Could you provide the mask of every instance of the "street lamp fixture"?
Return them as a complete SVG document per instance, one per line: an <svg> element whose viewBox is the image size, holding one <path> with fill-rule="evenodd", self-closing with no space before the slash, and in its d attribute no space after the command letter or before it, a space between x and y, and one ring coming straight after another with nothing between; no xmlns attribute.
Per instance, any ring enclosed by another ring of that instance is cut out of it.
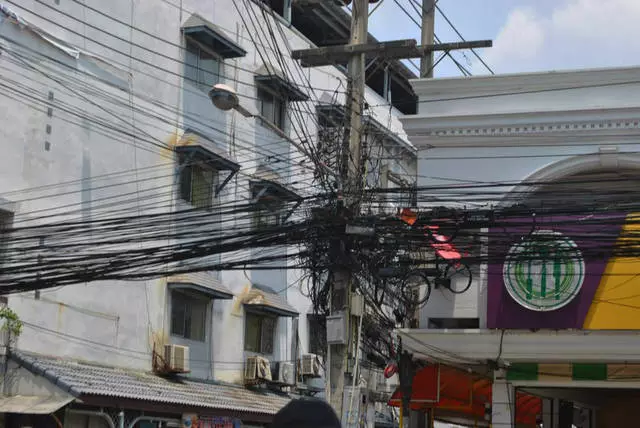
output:
<svg viewBox="0 0 640 428"><path fill-rule="evenodd" d="M223 84L216 84L209 92L209 96L214 106L224 111L236 110L245 117L250 118L258 118L262 123L273 131L282 138L286 139L290 142L297 148L306 154L306 151L299 147L298 143L294 141L277 126L265 117L260 114L256 114L252 113L246 109L240 104L237 92L232 88Z"/></svg>
<svg viewBox="0 0 640 428"><path fill-rule="evenodd" d="M227 85L221 84L216 84L209 92L209 96L213 104L219 109L224 111L235 110L237 111L246 117L254 117L254 115L240 105L239 98L235 90Z"/></svg>

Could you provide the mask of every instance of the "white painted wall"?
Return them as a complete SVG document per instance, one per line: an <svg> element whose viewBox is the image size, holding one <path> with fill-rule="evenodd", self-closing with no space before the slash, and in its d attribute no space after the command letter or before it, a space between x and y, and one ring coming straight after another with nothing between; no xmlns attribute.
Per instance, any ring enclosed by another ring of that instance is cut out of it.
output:
<svg viewBox="0 0 640 428"><path fill-rule="evenodd" d="M89 0L84 3L126 23L121 25L74 2L63 1L59 5L25 1L16 13L55 37L100 58L83 55L75 59L28 30L5 20L0 23L0 41L3 45L0 68L6 86L31 93L32 101L6 90L0 104L0 132L3 155L0 159L0 192L12 205L17 221L41 222L42 210L60 207L59 212L73 210L87 218L110 208L106 204L114 201L129 214L168 210L181 205L176 201L172 153L153 144L173 144L184 128L194 127L209 135L224 150L240 162L244 173L233 179L221 195L222 203L249 199L247 180L257 162L270 154L299 159L301 154L250 119L215 110L210 103L205 90L183 83L181 24L194 12L215 23L248 52L245 57L227 61L225 83L236 88L245 107L254 109L255 90L252 71L263 65L234 6L234 0L205 1L189 0L181 2L182 10L173 1ZM152 346L169 340L168 297L166 279L133 282L105 281L45 290L37 300L32 292L10 297L9 304L26 323L18 344L21 350L77 358L139 369L150 369ZM198 360L213 356L213 374L207 361L191 361L197 376L235 382L241 381L243 364L244 312L237 297L232 301L214 301L210 315L212 332L208 350L194 350ZM299 331L301 351L306 353L308 342L306 315L313 308L300 289L300 271L269 274L241 270L221 273L221 281L239 297L250 282L270 282L300 312ZM307 77L315 89L311 101L294 105L305 112L301 117L311 139L316 137L314 104L323 93L346 87L346 77L333 67L323 67L294 72L294 79L305 86ZM402 127L394 109L390 120L388 105L370 89L366 96L378 120L400 135ZM292 360L291 320L282 318L279 323L274 360ZM285 28L286 42L276 35L283 52L312 46L296 32ZM315 192L296 167L283 177L303 194ZM70 181L68 185L26 194L6 192ZM97 126L92 119L99 119L130 132L130 137ZM53 115L48 118L46 101L50 90L54 92ZM88 87L111 99L99 98L80 92ZM33 62L38 70L26 70L18 58ZM96 179L98 175L137 170L133 173ZM165 39L166 43L130 28L131 26ZM227 227L247 225L246 220L240 219ZM149 113L132 112L131 104ZM291 60L287 59L290 69L299 70ZM274 62L276 54L268 50L267 55ZM51 144L49 152L44 149L45 139ZM109 81L97 83L93 75ZM235 140L227 136L234 128ZM51 135L46 134L46 126L51 125Z"/></svg>

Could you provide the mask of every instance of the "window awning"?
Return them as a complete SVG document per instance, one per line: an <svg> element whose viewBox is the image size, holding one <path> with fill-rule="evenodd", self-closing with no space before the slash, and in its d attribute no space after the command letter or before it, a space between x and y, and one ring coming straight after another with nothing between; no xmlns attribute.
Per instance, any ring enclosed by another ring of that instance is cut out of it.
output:
<svg viewBox="0 0 640 428"><path fill-rule="evenodd" d="M294 83L287 79L282 71L276 69L272 66L266 67L268 66L263 65L256 70L255 81L260 84L270 89L277 94L290 101L307 101L310 97L305 93Z"/></svg>
<svg viewBox="0 0 640 428"><path fill-rule="evenodd" d="M188 291L203 295L212 299L224 299L228 300L233 298L233 293L220 282L209 274L205 273L189 273L185 274L182 274L170 276L167 280L168 286L170 290Z"/></svg>
<svg viewBox="0 0 640 428"><path fill-rule="evenodd" d="M280 183L280 177L278 173L265 165L259 165L254 174L253 173L254 179L250 181L250 187L256 195L265 195L274 196L284 201L292 202L297 201L301 201L303 198L292 189L285 185Z"/></svg>
<svg viewBox="0 0 640 428"><path fill-rule="evenodd" d="M270 288L262 285L253 284L252 288L244 297L242 301L246 309L255 312L287 317L298 317L299 314L296 309L289 304L285 298Z"/></svg>
<svg viewBox="0 0 640 428"><path fill-rule="evenodd" d="M277 182L264 179L260 179L256 180L250 180L250 187L255 190L259 195L260 193L278 197L280 199L291 202L295 201L299 201L303 198L292 190L285 186Z"/></svg>
<svg viewBox="0 0 640 428"><path fill-rule="evenodd" d="M213 139L193 129L186 129L181 139L175 147L175 151L178 153L192 154L196 160L200 160L212 163L220 170L231 171L237 172L240 168L240 164L233 159L230 159L228 155L215 144Z"/></svg>
<svg viewBox="0 0 640 428"><path fill-rule="evenodd" d="M18 395L14 396L0 396L0 413L30 414L43 415L54 413L74 400L74 397L44 396L33 396Z"/></svg>
<svg viewBox="0 0 640 428"><path fill-rule="evenodd" d="M193 14L183 25L182 30L185 35L188 35L202 44L210 48L221 56L226 59L241 57L245 56L247 52L234 42L225 36L222 30L214 24L206 20L197 14Z"/></svg>
<svg viewBox="0 0 640 428"><path fill-rule="evenodd" d="M488 404L490 407L492 400L492 382L489 378L473 374L460 369L440 364L432 364L417 371L412 382L412 393L410 407L414 410L434 409L436 418L441 412L456 413L463 419L473 420L483 420ZM519 392L515 400L516 412L516 422L524 424L535 424L538 416L542 410L541 398ZM402 392L398 387L387 404L396 408L402 406Z"/></svg>
<svg viewBox="0 0 640 428"><path fill-rule="evenodd" d="M316 106L316 112L318 116L319 121L321 125L332 127L343 125L344 123L346 112L345 108L343 105L331 103L321 103Z"/></svg>

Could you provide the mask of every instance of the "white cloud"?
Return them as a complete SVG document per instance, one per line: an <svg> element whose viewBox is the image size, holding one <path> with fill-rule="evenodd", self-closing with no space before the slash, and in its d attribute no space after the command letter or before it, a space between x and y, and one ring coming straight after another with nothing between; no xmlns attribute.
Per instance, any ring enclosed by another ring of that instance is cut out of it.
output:
<svg viewBox="0 0 640 428"><path fill-rule="evenodd" d="M527 62L536 58L539 54L544 45L545 37L543 25L533 9L529 8L520 8L512 11L509 15L505 24L494 41L493 47L485 51L485 60L495 68L501 69L509 63L518 62ZM522 48L526 45L526 49Z"/></svg>
<svg viewBox="0 0 640 428"><path fill-rule="evenodd" d="M565 34L573 39L580 39L597 43L611 44L621 42L635 42L637 38L637 23L640 18L640 2L636 0L608 0L604 2L596 0L572 0L552 12L551 23L552 27L560 34Z"/></svg>
<svg viewBox="0 0 640 428"><path fill-rule="evenodd" d="M485 55L487 62L499 73L555 69L583 68L634 65L640 64L640 39L638 35L637 24L640 20L640 0L558 0L553 8L544 14L529 8L518 8L511 11L505 23L494 39L494 47L489 49ZM479 73L483 68L475 63L473 70Z"/></svg>

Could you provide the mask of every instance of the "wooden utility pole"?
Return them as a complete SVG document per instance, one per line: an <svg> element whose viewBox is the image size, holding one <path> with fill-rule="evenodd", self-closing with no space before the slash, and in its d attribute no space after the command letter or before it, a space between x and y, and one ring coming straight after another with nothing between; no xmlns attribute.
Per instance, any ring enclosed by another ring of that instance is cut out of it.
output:
<svg viewBox="0 0 640 428"><path fill-rule="evenodd" d="M360 212L360 200L363 183L362 178L362 145L363 133L362 112L364 103L365 81L365 57L374 55L388 60L410 58L423 58L423 68L428 76L432 77L433 59L433 52L473 48L490 47L493 43L489 40L442 44L433 44L433 7L430 8L431 16L430 37L426 36L423 29L422 45L418 46L415 40L411 39L377 43L368 43L368 4L377 2L370 0L354 0L352 8L351 35L349 44L340 46L332 46L292 51L292 58L300 61L303 67L323 66L348 62L348 84L345 109L349 121L345 124L346 134L339 153L340 177L339 187L343 202L338 203L339 208L344 202L344 208L338 212L347 222L350 217L358 216ZM342 343L328 344L329 400L336 413L341 417L343 426L348 427L350 422L344 418L345 414L343 405L349 349L354 345L351 304L352 290L352 274L347 266L341 266L341 261L349 259L345 232L342 239L337 239L332 250L336 267L330 272L331 284L331 317L341 318L348 339ZM434 4L433 0L424 0L426 4ZM404 421L409 422L409 411ZM318 0L304 0L312 3Z"/></svg>
<svg viewBox="0 0 640 428"><path fill-rule="evenodd" d="M435 40L435 33L434 29L435 19L435 0L423 0L422 5L422 16L421 39L421 45L433 45ZM421 59L420 74L421 78L433 78L434 58L434 51L427 51Z"/></svg>
<svg viewBox="0 0 640 428"><path fill-rule="evenodd" d="M347 131L341 152L340 179L345 199L347 214L357 215L359 213L362 134L362 111L364 102L365 80L365 53L352 54L348 64L348 84L346 97ZM351 415L347 415L345 421L344 397L349 350L354 340L351 311L351 297L352 281L351 272L337 264L337 269L332 272L333 282L331 289L331 314L343 317L347 334L347 343L330 345L329 360L329 380L330 402L337 414L341 417L343 426L348 426ZM352 8L351 33L349 46L358 46L366 43L368 35L368 8L369 0L354 0ZM337 259L343 258L343 251L349 251L342 243L334 254Z"/></svg>
<svg viewBox="0 0 640 428"><path fill-rule="evenodd" d="M422 7L421 45L433 45L435 42L435 12L436 0L422 0ZM420 73L420 78L433 78L434 72L434 51L429 51L421 58ZM418 423L424 427L433 428L433 420L431 413L434 409L430 409L420 415ZM402 404L403 410L407 416L411 415L410 404L410 400L405 399ZM409 357L407 363L411 365L410 373L415 373L415 367L412 359ZM410 426L410 418L408 417L404 428ZM406 390L411 392L411 384Z"/></svg>

